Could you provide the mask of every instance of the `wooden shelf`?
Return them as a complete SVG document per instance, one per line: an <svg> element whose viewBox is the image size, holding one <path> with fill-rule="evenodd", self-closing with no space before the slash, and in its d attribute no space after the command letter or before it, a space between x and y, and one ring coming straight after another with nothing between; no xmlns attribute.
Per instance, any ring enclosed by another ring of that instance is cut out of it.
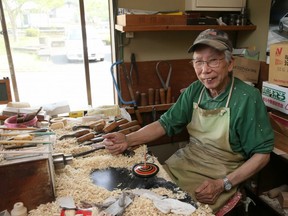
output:
<svg viewBox="0 0 288 216"><path fill-rule="evenodd" d="M256 26L255 25L237 26L229 26L209 25L168 25L142 26L124 26L115 24L115 29L122 32L136 32L155 31L202 31L209 28L213 28L222 30L227 31L252 31L256 30Z"/></svg>
<svg viewBox="0 0 288 216"><path fill-rule="evenodd" d="M142 106L138 106L138 109L140 113L149 113L155 110L156 111L166 111L174 104L172 103L168 104L162 104L154 105ZM132 107L125 107L125 108L129 114L134 114L135 112L134 113L134 108Z"/></svg>

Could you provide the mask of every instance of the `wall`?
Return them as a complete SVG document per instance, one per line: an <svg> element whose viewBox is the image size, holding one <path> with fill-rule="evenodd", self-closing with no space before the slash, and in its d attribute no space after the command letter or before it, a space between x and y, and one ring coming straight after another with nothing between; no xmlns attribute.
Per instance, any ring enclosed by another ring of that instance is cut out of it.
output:
<svg viewBox="0 0 288 216"><path fill-rule="evenodd" d="M238 41L238 46L242 47L249 46L255 46L257 51L258 49L260 52L260 60L265 61L266 61L266 52L268 36L269 26L269 18L270 14L271 0L264 1L260 0L247 0L251 20L253 24L257 26L257 29L249 34L245 32L240 32L238 35L239 43Z"/></svg>
<svg viewBox="0 0 288 216"><path fill-rule="evenodd" d="M136 54L138 62L139 61L178 59L186 59L192 57L186 51L193 42L199 31L166 31L164 32L135 32L134 37L130 42L129 46L125 47L124 52L124 61L129 61L130 53L133 52ZM266 61L266 51L269 23L270 8L271 0L266 1L256 0L247 0L247 4L249 9L250 18L253 24L257 26L256 31L251 31L238 32L237 35L230 33L235 41L235 47L250 47L255 46L256 50L260 50L260 60ZM184 0L177 1L173 0L159 0L155 1L149 0L145 1L137 0L132 1L118 0L118 7L134 9L149 10L157 11L160 10L177 10L184 11ZM259 7L260 3L262 7Z"/></svg>

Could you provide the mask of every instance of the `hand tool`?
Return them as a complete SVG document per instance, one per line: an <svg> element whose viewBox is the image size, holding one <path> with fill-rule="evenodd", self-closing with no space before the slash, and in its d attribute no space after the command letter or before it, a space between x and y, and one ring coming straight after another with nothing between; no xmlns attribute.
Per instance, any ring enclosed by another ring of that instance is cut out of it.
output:
<svg viewBox="0 0 288 216"><path fill-rule="evenodd" d="M160 96L159 89L156 89L155 92L155 100L154 104L157 105L160 103Z"/></svg>
<svg viewBox="0 0 288 216"><path fill-rule="evenodd" d="M166 97L166 102L167 104L171 103L172 97L171 87L170 86L167 88Z"/></svg>
<svg viewBox="0 0 288 216"><path fill-rule="evenodd" d="M37 144L24 144L20 145L5 145L3 146L5 150L19 149L33 147L37 147Z"/></svg>
<svg viewBox="0 0 288 216"><path fill-rule="evenodd" d="M116 129L117 131L117 127L120 125L127 123L129 121L126 119L120 119L120 120L112 122L111 123L106 125L103 129L102 131L105 133L108 133Z"/></svg>
<svg viewBox="0 0 288 216"><path fill-rule="evenodd" d="M29 121L36 117L38 114L42 109L42 107L40 107L36 112L32 113L25 114L19 118L18 116L17 121L17 123L21 123Z"/></svg>
<svg viewBox="0 0 288 216"><path fill-rule="evenodd" d="M21 128L5 127L0 127L0 129L5 130L33 130L33 131L37 129L38 128L33 127Z"/></svg>
<svg viewBox="0 0 288 216"><path fill-rule="evenodd" d="M157 61L156 68L156 72L161 83L163 88L166 90L167 90L170 84L170 80L172 72L172 65L167 61L159 61L158 63ZM167 78L165 83L162 76L161 77L161 73L159 67L159 65L162 63L164 63L169 66L167 67L169 68Z"/></svg>
<svg viewBox="0 0 288 216"><path fill-rule="evenodd" d="M139 124L138 125L134 125L127 128L122 129L118 131L118 132L126 135L130 133L134 132L140 129L142 127ZM88 140L84 140L89 142L83 143L85 141L82 141L83 144L81 145L90 145L94 143L98 143L103 141L105 139L101 136L97 136L99 137L95 137Z"/></svg>
<svg viewBox="0 0 288 216"><path fill-rule="evenodd" d="M28 131L22 132L18 133L20 132L14 133L0 133L0 136L4 137L5 136L14 136L22 134L37 134L35 135L39 134L48 135L46 134L45 134L48 130L47 128L43 129L45 128L41 129L36 130L36 129L29 132ZM47 132L49 133L51 132ZM48 134L49 135L51 134Z"/></svg>
<svg viewBox="0 0 288 216"><path fill-rule="evenodd" d="M101 149L105 149L105 145L104 145L101 143L93 143L95 144L91 144L92 149L82 152L74 154L71 155L75 158L89 154ZM135 152L133 150L127 149L121 154L128 157L131 157L135 155Z"/></svg>
<svg viewBox="0 0 288 216"><path fill-rule="evenodd" d="M138 91L135 92L135 97L136 103L139 107L140 104L140 97L141 93Z"/></svg>
<svg viewBox="0 0 288 216"><path fill-rule="evenodd" d="M119 125L118 128L120 130L122 130L128 128L132 126L139 125L139 122L137 120L133 120L124 124Z"/></svg>
<svg viewBox="0 0 288 216"><path fill-rule="evenodd" d="M55 135L55 133L53 132L39 132L35 133L26 133L20 134L13 136L8 136L10 137L6 140L33 140L34 137L44 136L51 135Z"/></svg>
<svg viewBox="0 0 288 216"><path fill-rule="evenodd" d="M93 139L95 137L95 133L91 132L89 133L88 133L77 138L77 142L80 143Z"/></svg>
<svg viewBox="0 0 288 216"><path fill-rule="evenodd" d="M136 83L138 86L139 82L139 77L138 68L136 62L136 58L134 53L131 53L130 60L131 64L130 62L131 66L130 64L130 75L129 73L131 82L132 86L133 84L133 80L132 75L133 77L133 71L135 72L136 76Z"/></svg>
<svg viewBox="0 0 288 216"><path fill-rule="evenodd" d="M147 106L148 102L147 101L147 97L146 93L141 93L141 100L140 105L143 106Z"/></svg>
<svg viewBox="0 0 288 216"><path fill-rule="evenodd" d="M166 103L165 90L164 88L160 88L159 90L160 96L160 102L161 104L165 104Z"/></svg>
<svg viewBox="0 0 288 216"><path fill-rule="evenodd" d="M106 121L102 119L100 120L99 120L88 125L77 125L72 127L72 128L73 131L77 130L81 128L92 129L96 131L97 133L97 131L101 131L104 127L106 125Z"/></svg>
<svg viewBox="0 0 288 216"><path fill-rule="evenodd" d="M59 139L60 140L62 140L68 138L77 138L89 133L90 133L90 130L88 129L81 129L83 130L79 130L73 133L69 134L62 135Z"/></svg>
<svg viewBox="0 0 288 216"><path fill-rule="evenodd" d="M153 88L149 88L148 91L148 103L149 105L153 105L154 103L154 89Z"/></svg>
<svg viewBox="0 0 288 216"><path fill-rule="evenodd" d="M95 132L91 132L82 136L77 138L77 142L82 143L86 141L92 140L93 138L97 138L97 141L99 141L99 137L100 137L104 134L106 134L113 131L119 131L119 132L128 128L132 126L139 125L138 121L136 120L122 124L120 124L127 121L129 121L125 119L126 121L122 120L116 121L109 124L106 129L104 127L102 135L101 133L95 136Z"/></svg>
<svg viewBox="0 0 288 216"><path fill-rule="evenodd" d="M35 140L30 141L24 140L16 140L18 141L12 140L0 140L0 144L5 144L3 145L8 144L29 144L27 143L32 144L53 144L53 142L51 141L45 141L41 140L35 141L37 140L33 141Z"/></svg>
<svg viewBox="0 0 288 216"><path fill-rule="evenodd" d="M105 149L105 145L104 145L100 143L94 144L96 143L90 145L93 147L91 150L90 150L74 154L71 155L75 158L89 154L101 149Z"/></svg>
<svg viewBox="0 0 288 216"><path fill-rule="evenodd" d="M129 79L129 75L126 69L125 64L123 64L123 61L118 61L114 63L113 63L110 70L111 70L111 74L113 79L113 82L117 91L119 99L120 99L121 103L126 104L133 104L134 106L134 111L137 119L140 125L141 124L142 126L142 118L138 109L137 104L135 99L134 94L131 83L131 80ZM113 67L116 66L120 66L118 65L122 65L122 67L125 77L126 81L130 96L132 100L127 102L128 101L124 101L120 93L120 91L117 84L116 80L114 76Z"/></svg>

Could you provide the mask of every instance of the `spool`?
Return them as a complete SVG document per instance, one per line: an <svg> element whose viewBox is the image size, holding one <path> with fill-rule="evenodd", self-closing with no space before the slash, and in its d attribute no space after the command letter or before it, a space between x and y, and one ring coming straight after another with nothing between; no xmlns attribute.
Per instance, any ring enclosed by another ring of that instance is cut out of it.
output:
<svg viewBox="0 0 288 216"><path fill-rule="evenodd" d="M137 163L139 164L135 164L132 169L133 174L139 177L146 178L152 177L156 175L159 171L159 167L155 164L151 163Z"/></svg>
<svg viewBox="0 0 288 216"><path fill-rule="evenodd" d="M27 213L27 209L24 205L23 202L18 202L14 204L14 207L11 212L11 216L25 216L29 215Z"/></svg>

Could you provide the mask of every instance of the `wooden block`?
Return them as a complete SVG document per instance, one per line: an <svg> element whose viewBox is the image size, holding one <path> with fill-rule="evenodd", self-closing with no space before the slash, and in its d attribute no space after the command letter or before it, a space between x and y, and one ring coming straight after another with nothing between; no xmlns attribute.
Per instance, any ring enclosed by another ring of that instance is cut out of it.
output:
<svg viewBox="0 0 288 216"><path fill-rule="evenodd" d="M281 207L284 208L288 208L288 192L281 192L278 197L279 202Z"/></svg>
<svg viewBox="0 0 288 216"><path fill-rule="evenodd" d="M1 187L0 194L1 200L0 205L0 209L6 209L11 210L15 202L23 202L29 211L30 210L35 209L38 205L47 203L55 200L54 189L54 174L53 167L50 162L51 161L48 155L41 156L36 156L27 158L17 159L9 161L5 161L5 160L0 163L0 183Z"/></svg>

